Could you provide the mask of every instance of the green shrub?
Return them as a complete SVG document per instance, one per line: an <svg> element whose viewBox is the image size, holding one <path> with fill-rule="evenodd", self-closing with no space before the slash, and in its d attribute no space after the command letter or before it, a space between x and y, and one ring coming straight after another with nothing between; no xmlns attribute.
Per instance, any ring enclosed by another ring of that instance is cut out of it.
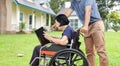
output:
<svg viewBox="0 0 120 66"><path fill-rule="evenodd" d="M19 25L19 28L20 32L24 32L23 31L25 28L25 22L21 22Z"/></svg>

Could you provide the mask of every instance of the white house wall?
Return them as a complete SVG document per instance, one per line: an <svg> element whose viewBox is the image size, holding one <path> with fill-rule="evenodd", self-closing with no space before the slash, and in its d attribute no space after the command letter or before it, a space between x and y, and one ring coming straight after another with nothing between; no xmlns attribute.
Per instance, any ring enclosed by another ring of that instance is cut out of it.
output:
<svg viewBox="0 0 120 66"><path fill-rule="evenodd" d="M14 31L18 31L19 29L19 24L17 16L17 7L15 3L13 3L12 6L12 13L11 11L12 15L11 25L14 25L12 27Z"/></svg>
<svg viewBox="0 0 120 66"><path fill-rule="evenodd" d="M41 26L46 26L46 14L42 14L41 17Z"/></svg>
<svg viewBox="0 0 120 66"><path fill-rule="evenodd" d="M46 14L43 14L39 12L35 12L36 18L36 29L42 26L45 26L46 24Z"/></svg>
<svg viewBox="0 0 120 66"><path fill-rule="evenodd" d="M36 28L40 28L39 27L41 24L41 16L40 18L41 14L42 13L36 12L35 11L36 19Z"/></svg>
<svg viewBox="0 0 120 66"><path fill-rule="evenodd" d="M6 0L7 12L7 31L9 32L10 31L14 31L15 30L16 22L16 15L15 14L16 12L15 7L16 9L15 4L11 4L14 2L11 0ZM13 20L13 18L14 18L14 19Z"/></svg>

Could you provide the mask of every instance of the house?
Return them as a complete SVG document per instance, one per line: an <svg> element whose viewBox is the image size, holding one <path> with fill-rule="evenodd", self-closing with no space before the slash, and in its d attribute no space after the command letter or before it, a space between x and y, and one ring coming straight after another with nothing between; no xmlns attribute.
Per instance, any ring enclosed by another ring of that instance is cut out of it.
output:
<svg viewBox="0 0 120 66"><path fill-rule="evenodd" d="M75 30L80 28L81 26L82 28L82 25L80 21L80 20L76 14L75 10L69 17L70 18L68 18L70 22L69 25ZM59 14L64 14L69 8L71 4L70 2L65 2L65 6L62 8L61 9L58 13Z"/></svg>
<svg viewBox="0 0 120 66"><path fill-rule="evenodd" d="M43 0L33 0L35 1L31 0L1 0L0 7L1 10L0 11L1 12L3 13L0 13L0 34L9 33L15 33L19 31L20 22L21 24L22 22L25 23L25 27L24 31L28 31L27 32L34 30L32 29L36 29L42 26L49 26L50 28L51 24L51 16L55 16L56 15L50 7L48 2L47 1L45 2L39 2ZM48 19L48 23L47 25L47 21ZM5 6L2 5L6 4L5 5ZM46 17L49 16L49 18ZM6 18L3 18L4 17Z"/></svg>
<svg viewBox="0 0 120 66"><path fill-rule="evenodd" d="M81 21L80 20L76 14L76 12L74 11L69 18L70 22L70 26L75 30L78 29L82 27Z"/></svg>

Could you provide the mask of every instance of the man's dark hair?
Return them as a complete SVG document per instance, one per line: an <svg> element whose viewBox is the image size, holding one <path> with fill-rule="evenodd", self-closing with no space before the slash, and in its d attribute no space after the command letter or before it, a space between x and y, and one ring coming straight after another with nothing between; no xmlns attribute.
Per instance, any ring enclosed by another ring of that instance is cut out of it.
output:
<svg viewBox="0 0 120 66"><path fill-rule="evenodd" d="M67 25L69 24L69 21L67 17L65 16L67 15L62 14L58 14L60 15L57 15L55 19L60 23L60 26Z"/></svg>

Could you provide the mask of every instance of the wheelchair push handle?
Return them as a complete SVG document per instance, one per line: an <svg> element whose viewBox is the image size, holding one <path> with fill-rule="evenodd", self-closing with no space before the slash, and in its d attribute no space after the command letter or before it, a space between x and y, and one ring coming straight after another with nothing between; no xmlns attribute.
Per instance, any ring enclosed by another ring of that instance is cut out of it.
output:
<svg viewBox="0 0 120 66"><path fill-rule="evenodd" d="M81 28L79 28L78 30L77 28L77 33L78 33L80 37L81 34L83 38L84 37L84 33L83 35L80 31Z"/></svg>

